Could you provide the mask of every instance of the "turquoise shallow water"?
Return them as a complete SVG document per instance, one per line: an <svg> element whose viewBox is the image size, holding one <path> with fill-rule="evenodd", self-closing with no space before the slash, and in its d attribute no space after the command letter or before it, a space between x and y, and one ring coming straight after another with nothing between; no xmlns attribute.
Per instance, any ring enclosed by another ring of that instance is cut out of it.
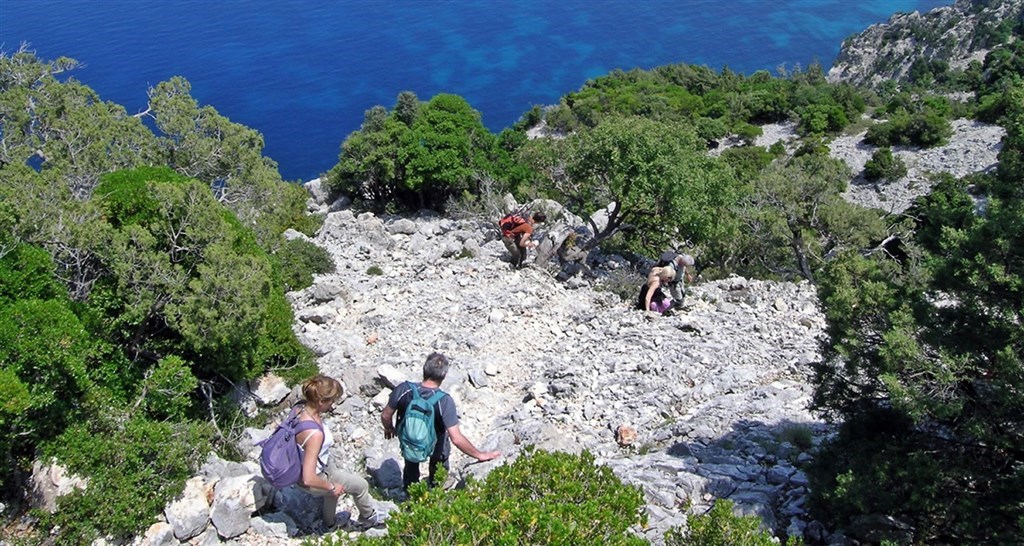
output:
<svg viewBox="0 0 1024 546"><path fill-rule="evenodd" d="M43 58L73 57L86 65L74 75L106 99L124 105L131 113L145 108L146 88L177 74L184 76L193 84L193 96L232 119L264 133L267 155L278 162L285 179L310 179L335 164L341 141L360 124L364 111L378 103L391 108L399 91L412 90L423 100L441 92L460 94L482 113L483 121L493 132L512 124L534 104L551 104L589 79L613 70L685 62L745 72L819 62L827 68L834 59L842 39L901 11L920 11L951 4L953 0L563 0L403 0L321 1L275 0L0 0L0 47L9 52L25 41Z"/></svg>

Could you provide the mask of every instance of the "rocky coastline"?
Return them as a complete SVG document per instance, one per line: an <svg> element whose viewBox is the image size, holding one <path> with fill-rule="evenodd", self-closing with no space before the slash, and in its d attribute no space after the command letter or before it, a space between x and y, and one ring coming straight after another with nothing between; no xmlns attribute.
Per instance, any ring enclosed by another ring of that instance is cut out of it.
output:
<svg viewBox="0 0 1024 546"><path fill-rule="evenodd" d="M1024 11L1024 0L996 0L981 2L974 0L957 0L953 5L937 8L926 13L915 12L894 14L887 23L873 25L861 33L844 40L840 52L828 73L828 80L834 83L844 82L859 86L874 87L889 81L906 79L915 60L931 61L936 60L947 62L951 68L964 70L973 61L982 62L989 50L988 38L1003 21L1018 21Z"/></svg>

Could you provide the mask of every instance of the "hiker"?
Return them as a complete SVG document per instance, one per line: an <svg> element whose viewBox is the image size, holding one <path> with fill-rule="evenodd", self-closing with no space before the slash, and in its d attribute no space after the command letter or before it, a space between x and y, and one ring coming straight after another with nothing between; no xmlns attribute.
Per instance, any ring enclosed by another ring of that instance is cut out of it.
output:
<svg viewBox="0 0 1024 546"><path fill-rule="evenodd" d="M537 243L530 240L535 224L546 222L546 215L542 212L537 212L530 216L523 217L515 214L506 215L498 222L502 233L502 240L510 254L513 268L521 268L525 262L529 248L536 248Z"/></svg>
<svg viewBox="0 0 1024 546"><path fill-rule="evenodd" d="M301 477L298 486L314 496L323 497L322 514L324 526L329 529L336 525L336 509L339 496L346 493L351 496L360 514L355 524L361 529L382 526L387 516L374 508L367 481L356 474L342 470L330 462L329 451L334 442L334 437L323 421L323 414L332 411L335 403L343 393L343 388L336 379L323 375L318 375L304 382L302 390L304 401L299 417L299 423L310 421L319 426L297 433L294 440L299 444L302 460Z"/></svg>
<svg viewBox="0 0 1024 546"><path fill-rule="evenodd" d="M669 310L672 306L673 300L666 296L661 287L674 282L677 274L672 265L667 265L660 267L653 267L650 271L646 283L641 288L638 299L638 306L641 310L652 311L662 314Z"/></svg>
<svg viewBox="0 0 1024 546"><path fill-rule="evenodd" d="M673 308L681 308L685 297L684 277L689 284L693 282L692 270L695 264L694 258L688 254L678 254L674 252L667 252L662 254L659 264L671 264L676 273L674 280L668 282L667 284L671 295Z"/></svg>
<svg viewBox="0 0 1024 546"><path fill-rule="evenodd" d="M689 270L694 264L693 258L685 254L670 253L663 254L661 260L650 271L646 282L641 288L638 298L638 307L642 310L654 311L660 314L664 314L672 309L681 307L685 294L683 287L683 277L692 282L692 275ZM663 290L664 286L670 289L671 297L666 296Z"/></svg>
<svg viewBox="0 0 1024 546"><path fill-rule="evenodd" d="M434 412L434 429L436 433L436 443L429 455L429 466L428 485L433 487L438 465L449 469L450 444L452 443L467 455L482 462L494 459L501 455L500 451L481 452L462 434L456 406L451 396L439 389L449 370L449 359L442 354L435 352L427 356L423 369L423 381L418 384L407 381L397 386L391 394L381 416L386 440L396 436L396 427L401 428L402 421L407 418L407 411L414 398L413 389L417 389L420 397L429 399L439 392L439 397L433 404ZM420 463L408 460L403 454L404 461L403 478L403 487L407 490L410 485L420 480ZM397 423L394 421L397 412Z"/></svg>

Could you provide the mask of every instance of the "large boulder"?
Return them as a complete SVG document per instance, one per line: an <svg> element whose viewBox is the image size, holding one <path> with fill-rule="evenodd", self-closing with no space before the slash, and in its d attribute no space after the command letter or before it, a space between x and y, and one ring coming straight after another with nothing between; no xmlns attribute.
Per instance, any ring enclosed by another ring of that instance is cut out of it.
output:
<svg viewBox="0 0 1024 546"><path fill-rule="evenodd" d="M260 405L267 406L272 406L278 404L290 394L291 390L282 378L272 373L268 373L249 382L249 387L252 393L256 398Z"/></svg>
<svg viewBox="0 0 1024 546"><path fill-rule="evenodd" d="M263 479L254 475L244 475L222 479L216 486L211 514L211 519L219 535L223 538L228 539L236 537L244 533L249 529L251 516L257 511L262 509L270 503L273 488Z"/></svg>
<svg viewBox="0 0 1024 546"><path fill-rule="evenodd" d="M30 485L29 496L29 502L32 507L52 513L56 512L56 503L58 498L71 492L75 489L85 489L88 484L88 480L69 473L67 468L53 460L46 464L37 459L33 464L33 468Z"/></svg>
<svg viewBox="0 0 1024 546"><path fill-rule="evenodd" d="M174 537L182 541L190 539L198 535L205 530L210 518L210 507L208 499L209 490L205 478L195 477L186 482L182 497L172 502L165 508L164 515L172 529Z"/></svg>

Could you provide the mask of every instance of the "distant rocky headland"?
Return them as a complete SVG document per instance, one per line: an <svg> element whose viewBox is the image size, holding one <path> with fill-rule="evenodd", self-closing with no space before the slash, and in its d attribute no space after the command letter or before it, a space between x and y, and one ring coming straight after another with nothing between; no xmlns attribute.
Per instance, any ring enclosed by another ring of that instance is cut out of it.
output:
<svg viewBox="0 0 1024 546"><path fill-rule="evenodd" d="M912 12L893 15L887 23L873 25L863 32L844 41L837 57L828 73L828 79L833 82L846 82L861 86L875 87L886 82L896 82L907 79L915 62L941 61L956 69L965 69L973 62L981 63L993 44L999 44L1021 18L1024 7L1023 0L999 0L995 1L957 0L954 5L935 9L926 13Z"/></svg>

